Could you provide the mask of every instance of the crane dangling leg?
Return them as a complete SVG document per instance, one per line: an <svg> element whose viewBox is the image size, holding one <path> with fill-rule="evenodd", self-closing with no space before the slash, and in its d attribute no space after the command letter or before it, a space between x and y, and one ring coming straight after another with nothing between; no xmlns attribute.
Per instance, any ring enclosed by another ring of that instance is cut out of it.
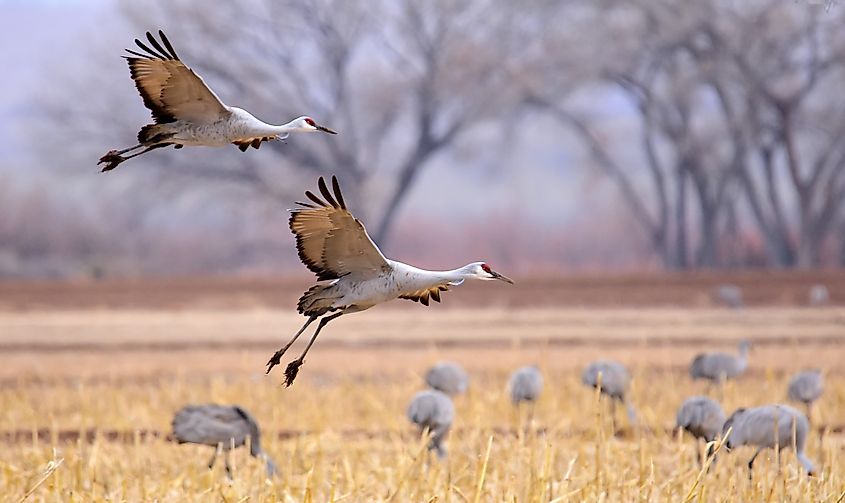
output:
<svg viewBox="0 0 845 503"><path fill-rule="evenodd" d="M342 316L346 312L342 312L322 318L316 330L302 354L295 360L288 364L285 371L285 386L290 387L296 378L299 368L304 362L304 358L316 339L322 328L332 320Z"/></svg>
<svg viewBox="0 0 845 503"><path fill-rule="evenodd" d="M161 143L152 145L141 151L128 156L123 156L122 154L139 148L145 146L141 144L122 150L111 150L101 157L98 164L106 164L100 172L104 172L112 170L126 160L139 156L152 150L170 145L170 143Z"/></svg>
<svg viewBox="0 0 845 503"><path fill-rule="evenodd" d="M281 363L280 360L289 347L291 346L310 324L319 317L316 315L312 315L286 345L276 351L267 364L266 374L269 374L273 367Z"/></svg>

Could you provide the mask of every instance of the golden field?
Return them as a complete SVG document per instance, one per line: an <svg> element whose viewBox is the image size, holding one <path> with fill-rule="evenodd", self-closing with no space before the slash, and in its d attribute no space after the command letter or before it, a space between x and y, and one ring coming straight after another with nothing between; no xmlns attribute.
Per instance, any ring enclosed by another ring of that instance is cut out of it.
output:
<svg viewBox="0 0 845 503"><path fill-rule="evenodd" d="M213 301L97 303L69 305L28 292L26 303L0 288L0 358L0 500L11 501L435 501L845 501L845 307L808 308L789 304L732 310L712 306L703 285L684 305L596 304L549 300L536 304L508 300L505 288L491 288L491 303L473 289L463 301L460 287L444 296L444 306L427 307L399 302L330 323L312 350L293 388L280 388L281 370L264 376L264 362L300 325L303 320L287 309L246 297L228 307L222 304L227 292L217 292ZM784 453L780 474L773 451L759 457L750 482L745 467L753 447L723 453L709 474L699 472L694 442L671 431L676 409L686 396L708 392L706 384L690 382L685 369L695 353L707 349L731 350L742 337L755 343L747 375L725 388L723 406L729 414L735 407L785 401L786 382L793 371L816 366L826 370L826 392L813 415L819 432L808 441L807 454L820 468L817 478L804 475L791 452ZM209 472L210 447L175 444L167 438L172 413L187 403L238 403L254 413L263 427L262 445L279 466L279 477L266 481L261 463L240 449L233 453L234 480L225 479L221 462ZM426 367L442 358L461 362L471 374L471 392L455 399L457 418L447 443L450 455L443 463L428 455L404 415L409 398L420 388ZM618 359L632 369L633 397L640 421L636 427L627 424L620 409L617 418L625 430L614 436L606 406L578 381L582 366L597 357ZM505 391L508 376L517 366L538 363L547 383L530 426L510 406ZM303 283L279 293L284 300L303 290ZM282 361L293 359L303 347L298 345Z"/></svg>

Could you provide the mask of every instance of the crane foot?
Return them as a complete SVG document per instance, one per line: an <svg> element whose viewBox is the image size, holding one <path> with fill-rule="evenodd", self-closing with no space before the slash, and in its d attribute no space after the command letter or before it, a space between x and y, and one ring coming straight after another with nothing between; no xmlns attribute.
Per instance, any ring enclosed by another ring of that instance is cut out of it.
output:
<svg viewBox="0 0 845 503"><path fill-rule="evenodd" d="M268 360L266 374L269 374L272 369L273 368L281 363L281 358L287 348L285 348L276 351L274 355Z"/></svg>
<svg viewBox="0 0 845 503"><path fill-rule="evenodd" d="M305 361L298 359L289 363L285 371L285 386L290 387L293 383L298 373L300 367Z"/></svg>
<svg viewBox="0 0 845 503"><path fill-rule="evenodd" d="M98 164L106 164L101 171L102 172L110 171L115 168L126 159L123 156L119 154L117 150L111 150L104 155L100 158Z"/></svg>

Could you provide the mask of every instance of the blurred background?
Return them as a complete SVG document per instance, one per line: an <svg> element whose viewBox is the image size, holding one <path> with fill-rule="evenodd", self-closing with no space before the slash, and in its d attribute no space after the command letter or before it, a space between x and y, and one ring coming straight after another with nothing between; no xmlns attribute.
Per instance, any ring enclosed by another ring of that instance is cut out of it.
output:
<svg viewBox="0 0 845 503"><path fill-rule="evenodd" d="M447 268L482 258L508 274L536 274L544 272L835 267L845 263L845 122L843 9L834 4L801 0L698 1L633 0L628 2L447 0L394 2L366 0L124 1L90 0L0 0L0 235L0 278L81 278L304 273L293 252L286 211L321 175L338 174L351 206L387 254L426 268ZM229 105L245 107L263 120L278 124L307 113L341 134L295 137L244 153L232 148L162 149L101 175L95 163L106 150L133 145L138 128L150 121L120 56L135 38L161 28L181 55Z"/></svg>

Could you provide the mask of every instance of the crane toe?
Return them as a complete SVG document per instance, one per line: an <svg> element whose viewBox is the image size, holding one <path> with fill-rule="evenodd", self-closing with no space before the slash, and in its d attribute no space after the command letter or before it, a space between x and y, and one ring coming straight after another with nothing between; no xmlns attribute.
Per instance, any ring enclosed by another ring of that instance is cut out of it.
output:
<svg viewBox="0 0 845 503"><path fill-rule="evenodd" d="M300 366L304 363L302 360L298 359L289 363L285 371L285 381L284 383L286 387L290 387L293 383L298 373Z"/></svg>
<svg viewBox="0 0 845 503"><path fill-rule="evenodd" d="M266 374L269 374L272 369L277 365L281 364L281 358L285 352L284 349L281 349L276 351L272 357L268 360Z"/></svg>

